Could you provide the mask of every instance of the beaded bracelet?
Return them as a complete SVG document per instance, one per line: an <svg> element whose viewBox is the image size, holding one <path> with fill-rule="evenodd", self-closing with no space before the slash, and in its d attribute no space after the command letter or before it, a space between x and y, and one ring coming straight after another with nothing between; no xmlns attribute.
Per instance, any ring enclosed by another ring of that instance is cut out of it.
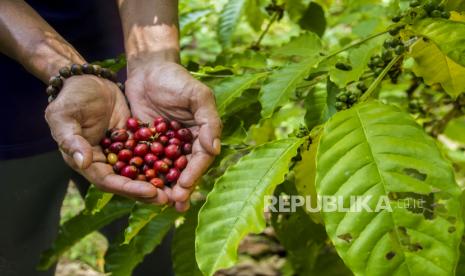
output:
<svg viewBox="0 0 465 276"><path fill-rule="evenodd" d="M48 87L46 88L46 92L48 96L48 103L52 102L58 95L64 84L64 80L72 76L87 74L94 75L111 81L115 83L119 87L122 92L124 92L124 86L121 82L117 82L117 77L116 73L109 69L96 65L86 63L82 65L78 64L73 64L70 66L62 67L59 71L59 75L50 78Z"/></svg>

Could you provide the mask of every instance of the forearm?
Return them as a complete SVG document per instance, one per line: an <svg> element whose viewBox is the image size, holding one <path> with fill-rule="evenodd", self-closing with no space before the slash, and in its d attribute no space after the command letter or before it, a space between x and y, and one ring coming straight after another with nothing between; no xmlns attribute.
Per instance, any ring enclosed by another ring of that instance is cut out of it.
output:
<svg viewBox="0 0 465 276"><path fill-rule="evenodd" d="M125 46L129 69L130 71L134 64L143 61L148 58L155 58L164 61L168 61L179 62L179 46L178 13L178 0L141 0L135 1L121 0L117 0L120 11L125 40Z"/></svg>
<svg viewBox="0 0 465 276"><path fill-rule="evenodd" d="M18 0L0 0L0 51L21 63L27 70L44 82L48 81L50 77L57 74L59 68L74 63L82 63L85 61L72 46L68 43L24 1Z"/></svg>

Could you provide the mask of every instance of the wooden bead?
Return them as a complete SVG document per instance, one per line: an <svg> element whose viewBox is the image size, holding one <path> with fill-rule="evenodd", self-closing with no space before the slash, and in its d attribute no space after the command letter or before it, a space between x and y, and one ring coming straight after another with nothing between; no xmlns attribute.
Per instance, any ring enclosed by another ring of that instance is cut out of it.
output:
<svg viewBox="0 0 465 276"><path fill-rule="evenodd" d="M69 67L61 67L63 68L59 69L59 73L61 77L65 78L69 78L71 76L71 72Z"/></svg>
<svg viewBox="0 0 465 276"><path fill-rule="evenodd" d="M82 66L78 64L74 64L72 65L71 66L71 74L74 75L82 75Z"/></svg>
<svg viewBox="0 0 465 276"><path fill-rule="evenodd" d="M100 65L92 65L94 69L94 74L98 76L102 73L101 72L102 69Z"/></svg>
<svg viewBox="0 0 465 276"><path fill-rule="evenodd" d="M54 87L55 88L59 90L61 89L63 85L63 81L61 77L59 76L53 76L55 77L51 77L49 81L49 85Z"/></svg>
<svg viewBox="0 0 465 276"><path fill-rule="evenodd" d="M46 90L47 95L52 96L56 96L58 94L59 90L56 88L52 86L48 86Z"/></svg>
<svg viewBox="0 0 465 276"><path fill-rule="evenodd" d="M85 63L87 64L83 64L82 67L82 69L83 73L88 74L94 74L94 69L93 65L89 64Z"/></svg>

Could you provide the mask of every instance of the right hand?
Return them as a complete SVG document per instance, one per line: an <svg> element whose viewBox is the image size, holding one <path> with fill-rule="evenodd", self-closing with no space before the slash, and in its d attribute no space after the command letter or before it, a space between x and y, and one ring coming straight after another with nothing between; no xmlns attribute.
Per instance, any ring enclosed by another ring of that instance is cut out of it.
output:
<svg viewBox="0 0 465 276"><path fill-rule="evenodd" d="M124 96L115 84L107 80L88 75L74 76L66 80L62 89L56 99L50 103L45 112L45 117L49 125L53 137L58 144L65 161L74 169L80 173L101 190L117 194L148 203L163 204L169 202L166 194L148 182L132 180L114 173L112 167L106 163L106 158L99 144L107 129L115 127L121 128L125 126L126 119L131 116Z"/></svg>

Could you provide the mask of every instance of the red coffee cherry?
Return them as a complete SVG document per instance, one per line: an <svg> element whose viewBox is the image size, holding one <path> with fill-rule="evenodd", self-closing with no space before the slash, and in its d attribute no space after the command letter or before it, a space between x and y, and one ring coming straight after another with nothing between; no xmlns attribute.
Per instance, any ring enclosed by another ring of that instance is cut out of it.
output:
<svg viewBox="0 0 465 276"><path fill-rule="evenodd" d="M127 166L128 165L124 162L122 161L118 161L113 165L113 169L115 173L120 173L123 168Z"/></svg>
<svg viewBox="0 0 465 276"><path fill-rule="evenodd" d="M127 129L131 131L131 132L135 132L139 129L140 125L139 119L133 118L132 117L128 119L126 123Z"/></svg>
<svg viewBox="0 0 465 276"><path fill-rule="evenodd" d="M153 167L154 164L157 159L158 161L158 157L155 154L151 153L147 153L144 157L144 161L149 167Z"/></svg>
<svg viewBox="0 0 465 276"><path fill-rule="evenodd" d="M152 178L150 181L150 183L156 187L161 189L164 188L164 181L160 178Z"/></svg>
<svg viewBox="0 0 465 276"><path fill-rule="evenodd" d="M159 142L164 145L166 145L168 143L169 139L167 136L163 135L158 138L158 142Z"/></svg>
<svg viewBox="0 0 465 276"><path fill-rule="evenodd" d="M129 164L134 166L137 167L142 167L144 163L144 161L140 156L136 156L132 158L131 158L129 162Z"/></svg>
<svg viewBox="0 0 465 276"><path fill-rule="evenodd" d="M181 155L181 151L179 146L177 145L172 145L174 144L166 146L164 152L166 157L167 157L173 160L177 158Z"/></svg>
<svg viewBox="0 0 465 276"><path fill-rule="evenodd" d="M152 153L158 156L162 155L164 152L164 147L161 143L157 142L152 142L154 143L151 143L150 149Z"/></svg>
<svg viewBox="0 0 465 276"><path fill-rule="evenodd" d="M174 167L182 171L187 165L188 161L186 157L186 156L183 155L181 156L177 159L174 162Z"/></svg>
<svg viewBox="0 0 465 276"><path fill-rule="evenodd" d="M133 152L130 150L126 149L122 149L118 154L118 159L119 161L128 162L133 156Z"/></svg>
<svg viewBox="0 0 465 276"><path fill-rule="evenodd" d="M168 130L168 127L166 123L165 122L161 122L156 125L155 126L157 133L163 134L164 133Z"/></svg>
<svg viewBox="0 0 465 276"><path fill-rule="evenodd" d="M179 122L172 120L174 121L170 121L170 126L172 130L176 131L182 128L181 124Z"/></svg>
<svg viewBox="0 0 465 276"><path fill-rule="evenodd" d="M117 153L123 149L124 149L124 144L121 142L115 142L110 145L109 150L114 153Z"/></svg>
<svg viewBox="0 0 465 276"><path fill-rule="evenodd" d="M170 168L173 164L173 161L170 159L166 157L161 160L164 161Z"/></svg>
<svg viewBox="0 0 465 276"><path fill-rule="evenodd" d="M145 171L145 176L147 180L151 180L151 179L156 177L157 175L155 170L153 169L149 169Z"/></svg>
<svg viewBox="0 0 465 276"><path fill-rule="evenodd" d="M120 173L121 175L129 178L134 179L137 177L138 173L138 172L137 168L131 165L128 165L122 169Z"/></svg>
<svg viewBox="0 0 465 276"><path fill-rule="evenodd" d="M128 132L124 129L119 129L112 132L110 137L113 142L125 142L129 137L129 136Z"/></svg>
<svg viewBox="0 0 465 276"><path fill-rule="evenodd" d="M154 121L153 125L155 125L155 126L159 124L159 123L166 122L166 120L161 116L159 116L155 118Z"/></svg>
<svg viewBox="0 0 465 276"><path fill-rule="evenodd" d="M137 143L136 140L132 139L128 139L124 144L124 147L127 149L134 150L135 147Z"/></svg>
<svg viewBox="0 0 465 276"><path fill-rule="evenodd" d="M188 155L186 154L190 154L192 151L192 144L188 143L186 143L182 145L182 153Z"/></svg>
<svg viewBox="0 0 465 276"><path fill-rule="evenodd" d="M152 133L149 128L145 127L141 127L143 128L138 129L135 134L134 137L136 140L141 141L145 141L149 140L152 135Z"/></svg>
<svg viewBox="0 0 465 276"><path fill-rule="evenodd" d="M170 144L181 145L181 141L177 138L174 137L174 138L169 139L168 144Z"/></svg>
<svg viewBox="0 0 465 276"><path fill-rule="evenodd" d="M167 165L164 161L160 160L156 160L158 161L155 161L154 166L153 168L157 171L161 173L165 173L168 172L169 168L168 163Z"/></svg>
<svg viewBox="0 0 465 276"><path fill-rule="evenodd" d="M134 149L134 154L138 156L144 156L148 153L149 149L149 146L147 144L143 143L138 143Z"/></svg>
<svg viewBox="0 0 465 276"><path fill-rule="evenodd" d="M193 140L193 136L191 131L190 130L186 128L181 128L183 129L179 129L176 134L179 139L185 142L191 142Z"/></svg>
<svg viewBox="0 0 465 276"><path fill-rule="evenodd" d="M105 149L109 147L110 147L110 146L112 143L111 139L107 137L104 137L101 141L100 146L101 144L101 147Z"/></svg>
<svg viewBox="0 0 465 276"><path fill-rule="evenodd" d="M165 176L167 181L170 182L174 182L178 179L180 175L180 171L176 168L171 168Z"/></svg>
<svg viewBox="0 0 465 276"><path fill-rule="evenodd" d="M165 135L170 139L175 137L176 136L176 132L172 130L168 130Z"/></svg>

